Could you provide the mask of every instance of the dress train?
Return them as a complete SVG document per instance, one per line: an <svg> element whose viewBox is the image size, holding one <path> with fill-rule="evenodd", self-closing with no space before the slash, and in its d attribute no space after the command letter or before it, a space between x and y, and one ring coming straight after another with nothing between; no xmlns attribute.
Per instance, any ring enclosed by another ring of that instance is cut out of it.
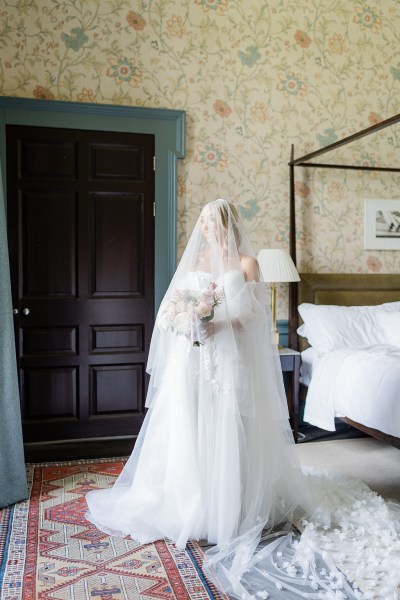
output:
<svg viewBox="0 0 400 600"><path fill-rule="evenodd" d="M306 518L297 523L297 531L285 531L269 532L264 536L257 532L211 549L206 554L204 570L208 577L231 597L243 600L255 600L259 598L284 598L290 600L299 598L335 600L398 600L400 596L400 502L385 500L360 481L348 476L310 469L304 469L317 508Z"/></svg>

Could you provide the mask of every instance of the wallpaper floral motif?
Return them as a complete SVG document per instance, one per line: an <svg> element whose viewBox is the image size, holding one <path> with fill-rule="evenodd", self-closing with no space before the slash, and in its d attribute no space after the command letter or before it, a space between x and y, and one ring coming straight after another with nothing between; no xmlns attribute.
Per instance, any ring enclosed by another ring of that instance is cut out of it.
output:
<svg viewBox="0 0 400 600"><path fill-rule="evenodd" d="M236 203L256 247L288 247L288 163L292 143L297 156L322 147L400 112L400 9L398 0L373 1L331 0L99 0L2 0L0 19L0 95L179 109L187 111L187 156L179 166L179 254L204 202L222 196ZM296 169L298 220L297 240L300 269L305 271L346 272L399 272L400 251L364 251L364 198L399 198L400 175L338 170L307 170ZM398 165L399 129L394 127L334 154L333 159L354 164ZM286 289L281 287L281 316L285 317Z"/></svg>

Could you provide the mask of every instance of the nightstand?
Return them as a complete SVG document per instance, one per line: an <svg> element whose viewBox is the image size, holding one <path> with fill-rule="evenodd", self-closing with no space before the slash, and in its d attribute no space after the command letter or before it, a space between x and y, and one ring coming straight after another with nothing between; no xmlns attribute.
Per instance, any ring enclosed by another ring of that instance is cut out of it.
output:
<svg viewBox="0 0 400 600"><path fill-rule="evenodd" d="M295 442L297 443L298 439L299 402L299 388L300 366L300 361L301 357L300 352L287 348L279 348L279 354L282 371L290 373L288 390L287 391L287 398L291 425Z"/></svg>

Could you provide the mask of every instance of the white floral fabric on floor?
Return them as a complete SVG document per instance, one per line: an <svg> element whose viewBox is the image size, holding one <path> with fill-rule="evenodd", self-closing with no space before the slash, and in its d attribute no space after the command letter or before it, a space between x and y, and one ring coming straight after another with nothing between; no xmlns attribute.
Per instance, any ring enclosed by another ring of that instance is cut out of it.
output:
<svg viewBox="0 0 400 600"><path fill-rule="evenodd" d="M395 501L385 500L360 481L348 476L310 469L304 469L313 494L320 506L309 518L298 523L300 534L282 532L278 534L267 534L255 550L245 541L209 550L205 571L210 576L216 578L233 597L248 600L282 598L289 600L296 598L335 600L399 600L400 593L400 504Z"/></svg>

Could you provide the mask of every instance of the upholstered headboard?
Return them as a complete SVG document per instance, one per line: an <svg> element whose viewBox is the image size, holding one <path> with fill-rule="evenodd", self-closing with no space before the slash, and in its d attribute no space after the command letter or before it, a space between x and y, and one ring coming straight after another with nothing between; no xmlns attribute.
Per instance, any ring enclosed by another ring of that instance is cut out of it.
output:
<svg viewBox="0 0 400 600"><path fill-rule="evenodd" d="M301 281L299 282L298 303L309 302L317 304L328 304L348 306L363 305L377 305L385 302L400 301L400 274L300 274Z"/></svg>
<svg viewBox="0 0 400 600"><path fill-rule="evenodd" d="M388 302L400 301L400 274L308 274L300 274L301 279L298 285L298 305L305 302L317 304L326 304L346 306L376 305ZM299 338L299 349L302 350L306 347L304 338ZM297 314L298 325L301 325L301 317Z"/></svg>

